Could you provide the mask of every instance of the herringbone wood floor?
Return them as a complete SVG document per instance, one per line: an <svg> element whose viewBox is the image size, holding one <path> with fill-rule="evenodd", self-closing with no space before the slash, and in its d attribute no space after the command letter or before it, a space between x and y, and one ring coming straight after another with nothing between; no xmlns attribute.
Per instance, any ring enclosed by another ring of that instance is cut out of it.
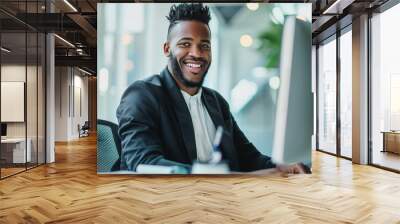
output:
<svg viewBox="0 0 400 224"><path fill-rule="evenodd" d="M4 180L0 181L0 223L178 223L374 223L400 223L400 175L368 166L352 165L350 161L336 158L316 151L313 156L313 174L284 177L275 175L269 176L248 176L244 175L226 176L198 176L184 177L162 176L97 176L96 171L96 144L94 136L79 141L56 145L56 163L40 167Z"/></svg>

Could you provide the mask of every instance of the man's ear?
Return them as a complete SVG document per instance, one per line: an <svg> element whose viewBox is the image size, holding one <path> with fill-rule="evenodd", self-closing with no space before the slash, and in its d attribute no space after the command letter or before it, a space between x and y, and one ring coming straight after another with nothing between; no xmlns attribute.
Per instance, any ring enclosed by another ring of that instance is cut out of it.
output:
<svg viewBox="0 0 400 224"><path fill-rule="evenodd" d="M165 42L163 46L163 50L164 54L166 57L170 57L170 53L171 55L170 51L170 47L169 42Z"/></svg>

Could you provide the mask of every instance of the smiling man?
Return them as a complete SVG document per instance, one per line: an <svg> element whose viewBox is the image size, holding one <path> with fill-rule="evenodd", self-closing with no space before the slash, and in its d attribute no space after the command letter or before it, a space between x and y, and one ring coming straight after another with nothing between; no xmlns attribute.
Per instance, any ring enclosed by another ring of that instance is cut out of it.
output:
<svg viewBox="0 0 400 224"><path fill-rule="evenodd" d="M223 126L224 132L220 146L223 160L227 161L231 170L239 172L246 172L273 168L288 173L303 173L302 167L296 164L291 166L275 165L268 156L262 155L246 137L239 128L230 112L228 104L219 93L202 85L212 61L211 46L211 32L208 24L211 18L208 7L201 4L191 3L185 3L172 6L167 17L170 23L168 30L167 40L164 44L163 51L168 60L167 66L159 75L155 75L145 80L137 81L128 87L122 97L117 112L117 116L119 123L119 134L122 142L121 163L121 169L127 169L135 171L139 164L161 165L168 166L180 166L189 170L194 160L205 162L210 161L213 150L213 142L217 126Z"/></svg>

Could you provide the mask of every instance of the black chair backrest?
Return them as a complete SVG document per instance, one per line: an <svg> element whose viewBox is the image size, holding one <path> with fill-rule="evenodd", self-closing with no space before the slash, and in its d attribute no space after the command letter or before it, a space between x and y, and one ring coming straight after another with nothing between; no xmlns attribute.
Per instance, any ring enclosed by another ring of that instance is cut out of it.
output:
<svg viewBox="0 0 400 224"><path fill-rule="evenodd" d="M97 120L97 124L102 125L104 125L110 127L112 132L114 142L117 147L117 149L119 157L117 161L114 164L111 170L114 171L120 170L121 158L121 141L118 134L118 125L112 122L106 120L98 119Z"/></svg>
<svg viewBox="0 0 400 224"><path fill-rule="evenodd" d="M90 125L89 121L85 121L84 126L83 124L82 129L89 129L90 127L89 123Z"/></svg>

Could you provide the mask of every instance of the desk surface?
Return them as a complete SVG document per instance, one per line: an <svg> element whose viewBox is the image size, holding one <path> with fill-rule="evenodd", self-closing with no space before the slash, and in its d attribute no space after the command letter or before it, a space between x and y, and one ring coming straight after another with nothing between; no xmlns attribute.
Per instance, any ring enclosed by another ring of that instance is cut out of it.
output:
<svg viewBox="0 0 400 224"><path fill-rule="evenodd" d="M381 133L385 133L386 135L386 133L393 134L400 134L400 131L381 131Z"/></svg>
<svg viewBox="0 0 400 224"><path fill-rule="evenodd" d="M24 142L25 140L25 138L4 138L6 139L1 139L1 143L17 143ZM29 137L27 140L29 141Z"/></svg>
<svg viewBox="0 0 400 224"><path fill-rule="evenodd" d="M120 174L124 175L135 174L139 174L133 171L123 170L119 170L121 171L117 171L103 172L97 172L97 174L103 175L116 174L120 175Z"/></svg>

